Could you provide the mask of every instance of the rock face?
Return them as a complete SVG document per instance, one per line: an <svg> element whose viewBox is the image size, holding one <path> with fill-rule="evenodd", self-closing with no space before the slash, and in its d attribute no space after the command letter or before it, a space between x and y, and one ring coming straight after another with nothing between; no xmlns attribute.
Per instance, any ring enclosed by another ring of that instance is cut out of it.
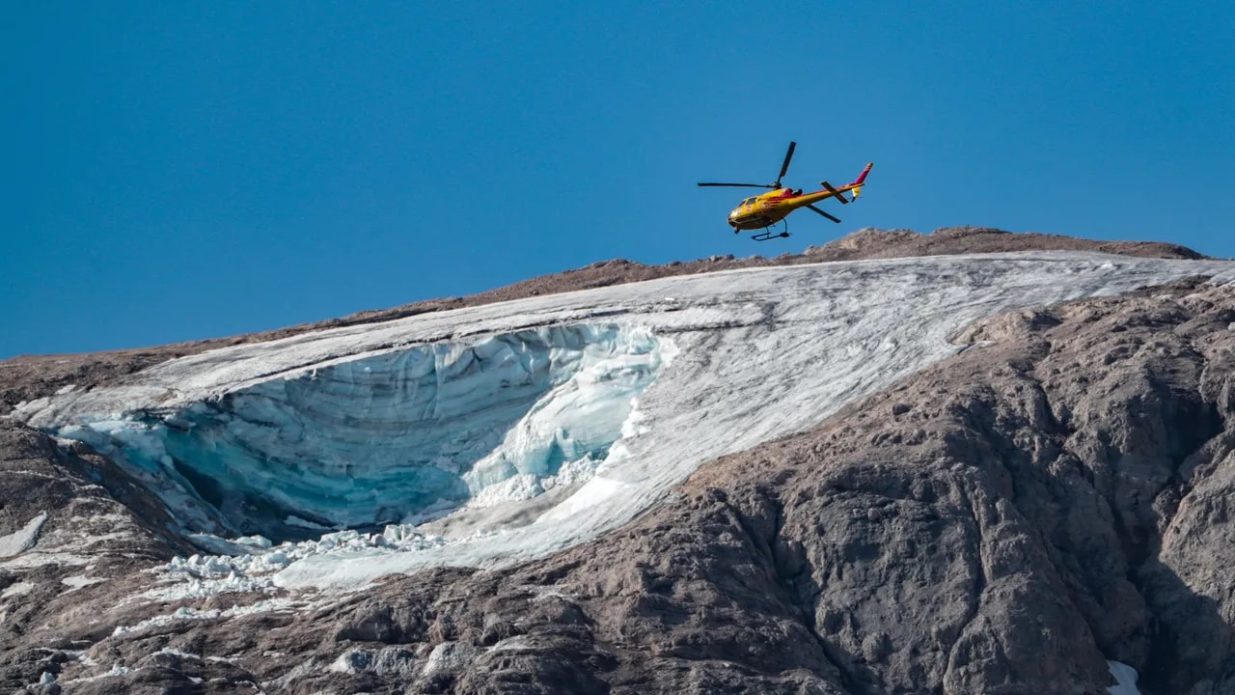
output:
<svg viewBox="0 0 1235 695"><path fill-rule="evenodd" d="M1091 693L1106 693L1109 658L1135 666L1143 693L1235 693L1235 550L1231 511L1235 496L1235 291L1196 282L1003 315L970 326L954 338L968 349L844 410L815 429L706 464L665 500L622 529L536 562L497 571L442 569L395 577L347 595L236 592L196 603L170 596L133 601L152 581L141 571L191 550L165 533L159 505L108 461L79 446L64 450L42 435L7 422L0 426L0 535L20 532L44 509L81 505L81 527L54 519L39 527L39 552L76 556L74 563L41 563L26 552L0 561L0 684L34 692L231 692L243 687L275 692L484 692ZM68 593L46 589L57 581L79 587Z"/></svg>

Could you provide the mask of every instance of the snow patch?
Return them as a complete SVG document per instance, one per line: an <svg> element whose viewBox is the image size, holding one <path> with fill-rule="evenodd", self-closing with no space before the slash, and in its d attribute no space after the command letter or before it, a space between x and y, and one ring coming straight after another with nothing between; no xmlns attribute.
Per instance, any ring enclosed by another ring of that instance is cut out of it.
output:
<svg viewBox="0 0 1235 695"><path fill-rule="evenodd" d="M75 575L73 576L65 577L60 580L62 584L68 587L70 592L89 586L107 581L105 578L92 577L81 575Z"/></svg>
<svg viewBox="0 0 1235 695"><path fill-rule="evenodd" d="M202 655L187 652L171 647L165 647L154 654L155 656L162 655L168 655L183 659L187 659L199 661L203 660Z"/></svg>
<svg viewBox="0 0 1235 695"><path fill-rule="evenodd" d="M170 614L158 616L144 620L132 626L117 626L112 633L111 637L124 637L153 628L163 627L187 620L209 620L234 617L259 613L288 610L294 606L293 602L285 598L277 598L224 609L214 609L202 610L190 607L182 607Z"/></svg>
<svg viewBox="0 0 1235 695"><path fill-rule="evenodd" d="M64 552L52 551L44 552L34 548L0 563L0 568L11 570L31 569L49 565L66 566L86 566L93 562L94 558L70 552Z"/></svg>
<svg viewBox="0 0 1235 695"><path fill-rule="evenodd" d="M136 670L119 664L114 664L107 672L91 676L63 680L57 681L64 686L71 683L82 683L94 681L112 677L122 677Z"/></svg>
<svg viewBox="0 0 1235 695"><path fill-rule="evenodd" d="M164 571L168 584L144 592L142 596L147 599L167 601L201 598L221 594L272 590L271 578L297 560L321 554L399 553L424 550L444 544L442 537L422 534L409 525L389 525L379 533L363 533L351 530L327 534L316 540L271 545L266 539L238 539L248 544L215 538L220 547L239 551L234 554L212 555L196 555L173 558Z"/></svg>
<svg viewBox="0 0 1235 695"><path fill-rule="evenodd" d="M35 588L35 584L28 582L20 581L12 584L5 588L3 592L0 592L0 599L8 599L28 594Z"/></svg>
<svg viewBox="0 0 1235 695"><path fill-rule="evenodd" d="M35 545L40 531L48 516L47 512L41 512L26 523L23 528L13 533L0 537L0 558L11 557L21 554Z"/></svg>
<svg viewBox="0 0 1235 695"><path fill-rule="evenodd" d="M1138 672L1130 666L1119 661L1108 660L1108 669L1116 681L1116 685L1107 688L1109 695L1141 695L1137 686Z"/></svg>

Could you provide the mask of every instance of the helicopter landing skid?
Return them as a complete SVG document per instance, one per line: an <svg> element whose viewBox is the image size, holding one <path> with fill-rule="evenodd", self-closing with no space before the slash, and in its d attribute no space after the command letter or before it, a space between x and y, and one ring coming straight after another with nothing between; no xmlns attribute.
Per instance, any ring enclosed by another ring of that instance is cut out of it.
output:
<svg viewBox="0 0 1235 695"><path fill-rule="evenodd" d="M754 241L765 241L778 238L787 238L790 236L788 229L787 219L783 221L784 228L782 232L776 233L772 232L770 227L765 228L764 232L755 235L750 238Z"/></svg>

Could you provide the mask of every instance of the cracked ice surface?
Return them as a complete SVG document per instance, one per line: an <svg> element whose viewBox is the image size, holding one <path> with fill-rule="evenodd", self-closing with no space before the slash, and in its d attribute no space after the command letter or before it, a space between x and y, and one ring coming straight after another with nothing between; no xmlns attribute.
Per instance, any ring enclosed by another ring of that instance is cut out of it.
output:
<svg viewBox="0 0 1235 695"><path fill-rule="evenodd" d="M144 371L126 386L63 394L24 405L17 414L34 425L61 433L152 410L172 412L279 380L303 379L315 370L388 356L433 342L467 343L550 326L612 326L619 331L644 331L677 353L642 392L601 462L578 483L521 501L517 493L490 518L486 509L463 508L444 521L470 514L466 534L405 549L375 545L307 553L271 575L279 586L352 585L383 574L442 564L498 566L564 548L629 521L705 461L815 426L846 403L877 390L961 349L946 338L967 323L1005 310L1118 293L1198 274L1212 274L1217 282L1235 281L1235 263L1134 258L1063 252L917 258L751 269L680 277L527 299L306 334L271 342L234 346L172 361ZM510 504L532 510L522 517L510 515Z"/></svg>

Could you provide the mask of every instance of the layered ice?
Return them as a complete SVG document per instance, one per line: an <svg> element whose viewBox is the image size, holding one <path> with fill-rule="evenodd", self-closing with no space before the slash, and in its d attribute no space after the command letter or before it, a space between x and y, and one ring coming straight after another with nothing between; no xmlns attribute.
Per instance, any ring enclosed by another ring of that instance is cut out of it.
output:
<svg viewBox="0 0 1235 695"><path fill-rule="evenodd" d="M104 438L130 450L153 452L150 470L202 499L197 507L239 510L221 516L259 527L277 516L315 536L344 525L378 524L396 519L412 524L439 513L447 517L411 529L400 527L399 544L380 541L374 528L346 543L276 544L249 554L283 553L275 562L225 557L181 569L201 582L216 576L262 578L282 586L353 586L383 574L445 564L491 566L520 561L570 546L625 523L650 506L674 499L666 494L703 462L816 426L842 407L961 349L948 338L970 322L1009 310L1124 292L1203 273L1224 284L1235 278L1231 262L1164 260L1059 252L917 258L761 268L679 277L520 300L302 334L275 341L233 346L163 363L114 388L70 391L20 406L16 417L63 436ZM444 381L421 372L433 354L433 375L450 374L459 351L482 345L507 352L512 375L532 375L530 355L550 355L544 377L521 376L507 389L495 373L451 381L454 396L442 400ZM200 483L160 458L165 454L194 462ZM409 422L451 423L413 434ZM254 495L270 508L259 512L242 505ZM438 395L431 410L423 398L430 383ZM210 485L228 487L211 502ZM396 403L418 415L394 414ZM424 421L430 412L451 417Z"/></svg>
<svg viewBox="0 0 1235 695"><path fill-rule="evenodd" d="M652 382L671 349L646 330L604 325L568 325L536 328L463 341L419 345L271 379L169 410L144 410L115 419L86 420L59 433L87 441L117 457L158 492L190 530L217 533L259 533L275 539L304 538L330 529L367 527L433 518L471 501L478 505L534 497L562 480L582 480L604 460L631 415L637 396Z"/></svg>

